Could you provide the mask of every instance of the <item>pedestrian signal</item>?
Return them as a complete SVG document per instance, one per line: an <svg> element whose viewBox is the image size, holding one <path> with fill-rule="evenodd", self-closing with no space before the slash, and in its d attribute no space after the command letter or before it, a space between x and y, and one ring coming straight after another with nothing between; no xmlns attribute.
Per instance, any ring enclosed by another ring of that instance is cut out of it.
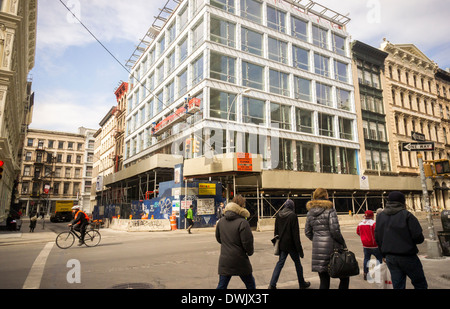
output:
<svg viewBox="0 0 450 309"><path fill-rule="evenodd" d="M435 170L437 175L450 174L450 165L449 160L439 160L441 161L436 161L434 162Z"/></svg>

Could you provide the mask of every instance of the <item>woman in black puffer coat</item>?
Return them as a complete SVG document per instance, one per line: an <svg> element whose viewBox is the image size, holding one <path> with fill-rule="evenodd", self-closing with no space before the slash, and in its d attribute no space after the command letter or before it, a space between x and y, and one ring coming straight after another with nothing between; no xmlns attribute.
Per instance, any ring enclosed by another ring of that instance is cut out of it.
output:
<svg viewBox="0 0 450 309"><path fill-rule="evenodd" d="M329 289L330 285L330 277L328 273L328 265L330 261L330 257L335 248L342 248L346 247L345 241L341 233L338 219L336 211L333 207L332 202L328 200L328 195L327 190L318 187L313 194L313 199L307 203L306 207L308 211L307 216L307 220L305 226L305 234L308 239L312 240L312 272L319 272L320 282L320 289ZM339 288L344 289L349 287L349 278L340 278L340 283Z"/></svg>
<svg viewBox="0 0 450 309"><path fill-rule="evenodd" d="M226 289L232 276L239 276L248 289L256 289L255 280L252 274L253 270L249 257L254 254L254 238L248 221L246 220L250 215L249 211L245 208L245 198L238 194L232 201L226 205L224 212L224 217L216 224L216 239L221 245L218 269L219 277L219 283L216 289Z"/></svg>

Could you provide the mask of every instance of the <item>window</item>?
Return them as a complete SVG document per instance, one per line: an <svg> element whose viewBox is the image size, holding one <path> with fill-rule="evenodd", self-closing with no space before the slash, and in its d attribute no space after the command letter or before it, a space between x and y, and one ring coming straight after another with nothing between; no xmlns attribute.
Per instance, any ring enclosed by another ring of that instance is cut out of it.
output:
<svg viewBox="0 0 450 309"><path fill-rule="evenodd" d="M344 118L340 117L339 120L339 126L340 138L342 139L353 140L353 120L351 119Z"/></svg>
<svg viewBox="0 0 450 309"><path fill-rule="evenodd" d="M271 159L272 157L272 168L275 169L289 170L293 170L293 164L292 141L287 139L279 139L279 147L275 147L272 150Z"/></svg>
<svg viewBox="0 0 450 309"><path fill-rule="evenodd" d="M166 88L166 97L165 95L166 101L166 105L170 105L174 100L175 94L175 83L173 79L171 82L169 82L165 88ZM140 123L143 124L143 122Z"/></svg>
<svg viewBox="0 0 450 309"><path fill-rule="evenodd" d="M322 104L320 105L332 106L332 88L331 86L319 83L316 83L316 89L317 103Z"/></svg>
<svg viewBox="0 0 450 309"><path fill-rule="evenodd" d="M313 25L312 28L313 40L313 44L322 48L327 49L328 49L327 30L319 27L320 26Z"/></svg>
<svg viewBox="0 0 450 309"><path fill-rule="evenodd" d="M158 79L158 84L161 84L163 82L164 78L164 71L165 73L164 66L164 61L162 61L162 63L157 67Z"/></svg>
<svg viewBox="0 0 450 309"><path fill-rule="evenodd" d="M261 56L263 55L263 35L243 27L241 31L241 37L242 43L241 41L242 50L256 55Z"/></svg>
<svg viewBox="0 0 450 309"><path fill-rule="evenodd" d="M176 37L176 25L174 21L168 28L167 33L167 45L169 46L171 42L173 42Z"/></svg>
<svg viewBox="0 0 450 309"><path fill-rule="evenodd" d="M148 119L152 119L154 115L154 101L152 97L148 102L147 105L148 105L147 108L147 113L148 113L147 117Z"/></svg>
<svg viewBox="0 0 450 309"><path fill-rule="evenodd" d="M54 183L53 186L53 194L55 195L59 195L60 193L60 183Z"/></svg>
<svg viewBox="0 0 450 309"><path fill-rule="evenodd" d="M254 88L261 90L264 90L264 68L260 66L250 63L246 62L242 62L242 72L243 86Z"/></svg>
<svg viewBox="0 0 450 309"><path fill-rule="evenodd" d="M235 13L235 0L210 0L211 5L215 7L219 8L233 14Z"/></svg>
<svg viewBox="0 0 450 309"><path fill-rule="evenodd" d="M270 104L271 116L271 126L275 128L277 128L289 130L291 129L291 125L290 106L280 104L276 103L272 103Z"/></svg>
<svg viewBox="0 0 450 309"><path fill-rule="evenodd" d="M184 70L184 71L180 73L177 77L178 81L178 97L180 97L186 93L187 89L187 69Z"/></svg>
<svg viewBox="0 0 450 309"><path fill-rule="evenodd" d="M241 0L241 15L242 17L250 20L257 23L262 24L262 3L258 1L254 0Z"/></svg>
<svg viewBox="0 0 450 309"><path fill-rule="evenodd" d="M203 28L203 21L202 21L194 27L192 31L192 49L193 51L200 46L203 41L204 37Z"/></svg>
<svg viewBox="0 0 450 309"><path fill-rule="evenodd" d="M319 135L331 137L334 137L334 131L333 126L334 128L334 117L335 116L322 113L318 113L319 127Z"/></svg>
<svg viewBox="0 0 450 309"><path fill-rule="evenodd" d="M314 172L315 170L315 145L310 143L305 143L297 141L296 144L297 166L297 171Z"/></svg>
<svg viewBox="0 0 450 309"><path fill-rule="evenodd" d="M186 36L179 44L179 61L180 65L187 57L188 53L188 47L187 43L188 41Z"/></svg>
<svg viewBox="0 0 450 309"><path fill-rule="evenodd" d="M33 145L34 139L30 138L28 138L27 142L27 146L30 147L34 146Z"/></svg>
<svg viewBox="0 0 450 309"><path fill-rule="evenodd" d="M246 123L252 123L258 125L264 125L265 123L265 101L247 97L243 97L243 122Z"/></svg>
<svg viewBox="0 0 450 309"><path fill-rule="evenodd" d="M160 57L164 52L165 48L165 36L163 35L161 39L158 42L158 49Z"/></svg>
<svg viewBox="0 0 450 309"><path fill-rule="evenodd" d="M285 96L289 96L289 84L288 82L289 78L289 74L270 69L269 74L269 76L270 92L283 95Z"/></svg>
<svg viewBox="0 0 450 309"><path fill-rule="evenodd" d="M167 69L167 74L169 75L175 68L175 50L174 50L166 57ZM145 95L144 96L145 98Z"/></svg>
<svg viewBox="0 0 450 309"><path fill-rule="evenodd" d="M345 90L341 89L337 89L337 103L338 103L337 107L340 109L346 110L349 111L351 110L350 97L350 91Z"/></svg>
<svg viewBox="0 0 450 309"><path fill-rule="evenodd" d="M339 61L335 60L334 62L335 66L335 79L344 82L348 82L347 64L343 63Z"/></svg>
<svg viewBox="0 0 450 309"><path fill-rule="evenodd" d="M313 113L312 111L299 108L296 108L296 113L297 131L300 132L309 133L313 133Z"/></svg>
<svg viewBox="0 0 450 309"><path fill-rule="evenodd" d="M356 150L354 149L343 148L339 148L340 156L340 163L341 173L343 174L347 174L356 175L357 173L357 167Z"/></svg>
<svg viewBox="0 0 450 309"><path fill-rule="evenodd" d="M71 168L65 168L65 178L71 178Z"/></svg>
<svg viewBox="0 0 450 309"><path fill-rule="evenodd" d="M66 181L63 186L63 193L64 195L68 195L69 193L69 191L70 183L66 183Z"/></svg>
<svg viewBox="0 0 450 309"><path fill-rule="evenodd" d="M304 21L292 16L291 19L291 26L292 36L293 36L300 39L304 41L308 41L307 28L307 22Z"/></svg>
<svg viewBox="0 0 450 309"><path fill-rule="evenodd" d="M282 41L271 37L269 37L268 40L268 51L269 59L277 61L282 63L287 64L287 42Z"/></svg>
<svg viewBox="0 0 450 309"><path fill-rule="evenodd" d="M292 46L293 62L293 66L297 68L309 71L309 51L308 51L296 46Z"/></svg>
<svg viewBox="0 0 450 309"><path fill-rule="evenodd" d="M179 15L179 32L180 32L184 29L187 24L188 20L188 5L186 5L183 9Z"/></svg>
<svg viewBox="0 0 450 309"><path fill-rule="evenodd" d="M327 145L320 145L319 148L320 161L321 167L321 171L324 173L337 173L337 168L336 151L336 147Z"/></svg>
<svg viewBox="0 0 450 309"><path fill-rule="evenodd" d="M63 149L64 147L64 142L63 141L59 141L58 144L58 149Z"/></svg>
<svg viewBox="0 0 450 309"><path fill-rule="evenodd" d="M235 47L235 30L236 26L233 23L221 20L211 16L211 41L219 43L228 46Z"/></svg>
<svg viewBox="0 0 450 309"><path fill-rule="evenodd" d="M49 140L48 143L48 148L54 148L54 141L53 140Z"/></svg>
<svg viewBox="0 0 450 309"><path fill-rule="evenodd" d="M157 95L157 109L156 113L158 114L159 113L163 110L164 100L164 92L162 89Z"/></svg>
<svg viewBox="0 0 450 309"><path fill-rule="evenodd" d="M195 60L192 65L192 84L193 86L199 83L203 78L203 56L201 56Z"/></svg>
<svg viewBox="0 0 450 309"><path fill-rule="evenodd" d="M213 52L211 52L210 61L211 61L210 66L211 70L210 73L210 77L216 79L232 83L236 83L235 73L236 59L234 58L223 55Z"/></svg>
<svg viewBox="0 0 450 309"><path fill-rule="evenodd" d="M286 32L286 13L270 6L267 6L267 26L280 32Z"/></svg>
<svg viewBox="0 0 450 309"><path fill-rule="evenodd" d="M294 95L296 99L304 100L305 101L311 101L311 81L300 77L294 76Z"/></svg>
<svg viewBox="0 0 450 309"><path fill-rule="evenodd" d="M72 163L72 155L68 154L66 158L66 163Z"/></svg>
<svg viewBox="0 0 450 309"><path fill-rule="evenodd" d="M319 74L326 77L330 77L330 71L329 66L330 58L323 56L319 54L314 54L314 58L315 72L317 74Z"/></svg>
<svg viewBox="0 0 450 309"><path fill-rule="evenodd" d="M211 89L210 94L210 117L224 119L228 119L232 121L236 121L236 94L229 93L218 91L220 90Z"/></svg>
<svg viewBox="0 0 450 309"><path fill-rule="evenodd" d="M346 49L345 38L334 33L332 34L333 44L333 51L337 53L345 56L346 54Z"/></svg>

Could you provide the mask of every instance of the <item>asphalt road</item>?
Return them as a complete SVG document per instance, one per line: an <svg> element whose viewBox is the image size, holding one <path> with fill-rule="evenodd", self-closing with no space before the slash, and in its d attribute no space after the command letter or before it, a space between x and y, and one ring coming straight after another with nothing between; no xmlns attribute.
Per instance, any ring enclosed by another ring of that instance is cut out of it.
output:
<svg viewBox="0 0 450 309"><path fill-rule="evenodd" d="M74 246L64 251L52 243L57 232L66 229L66 223L48 223L44 226L47 238L40 241L26 242L0 246L0 289L19 289L28 288L51 289L122 289L126 288L157 289L215 289L218 281L217 269L220 247L215 238L213 229L197 229L190 235L184 230L165 232L128 233L109 229L101 229L102 241L98 247L92 248ZM254 275L258 289L266 289L278 258L272 254L273 248L270 241L274 232L254 232L255 244L255 254L250 258L254 269ZM450 289L450 257L434 260L426 258L426 243L419 246L421 258L430 289ZM311 272L311 242L304 235L301 228L301 239L306 258L301 259L306 280L311 282L311 289L318 289L319 279L316 273ZM356 254L361 267L363 256L362 247L358 236L355 232L357 226L342 226L341 229L349 249ZM298 289L293 262L288 258L278 283L278 289ZM350 278L350 289L378 289L377 285L363 280L361 275ZM231 280L229 289L244 289L243 283L236 277ZM339 280L331 279L331 289L337 288ZM436 230L440 230L440 223L435 221ZM425 234L427 224L421 221ZM413 288L408 279L407 289ZM38 226L36 233L42 233Z"/></svg>

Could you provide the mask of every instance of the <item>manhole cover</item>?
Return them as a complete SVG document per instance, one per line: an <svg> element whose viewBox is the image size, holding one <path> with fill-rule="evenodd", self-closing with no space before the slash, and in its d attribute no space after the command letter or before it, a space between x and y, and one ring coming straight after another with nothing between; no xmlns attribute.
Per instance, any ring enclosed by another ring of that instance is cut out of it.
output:
<svg viewBox="0 0 450 309"><path fill-rule="evenodd" d="M154 287L150 284L146 283L125 283L123 284L119 284L112 287L110 288L113 289L151 289Z"/></svg>

